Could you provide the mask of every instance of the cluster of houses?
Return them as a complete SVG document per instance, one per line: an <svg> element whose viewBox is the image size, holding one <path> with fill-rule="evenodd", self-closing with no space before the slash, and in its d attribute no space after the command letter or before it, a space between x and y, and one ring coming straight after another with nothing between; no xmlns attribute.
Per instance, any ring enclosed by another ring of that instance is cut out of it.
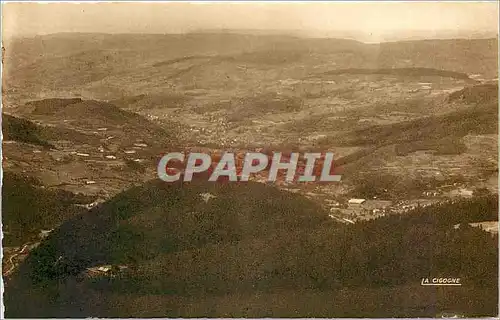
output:
<svg viewBox="0 0 500 320"><path fill-rule="evenodd" d="M124 148L120 151L120 147L116 145L116 148L107 148L103 145L97 146L97 155L87 151L70 151L67 155L71 160L73 155L74 156L85 159L84 162L101 162L101 159L108 162L119 159L120 158L119 153L121 152L124 156L123 160L130 160L137 163L142 163L146 161L146 160L136 156L135 155L142 150L149 148L149 145L145 143L141 140L137 140L128 147ZM86 185L93 185L98 183L98 181L90 179L83 179L82 183ZM64 157L59 156L54 159L61 162ZM106 131L108 128L100 128L96 130L102 131ZM110 138L114 138L111 136L105 139L106 141ZM133 158L128 158L127 156L131 157Z"/></svg>
<svg viewBox="0 0 500 320"><path fill-rule="evenodd" d="M392 205L391 201L380 200L372 199L368 200L363 198L352 198L346 201L348 202L343 204L337 201L326 201L330 209L330 217L337 220L341 220L341 222L350 223L354 223L361 220L368 220L383 216L389 212Z"/></svg>
<svg viewBox="0 0 500 320"><path fill-rule="evenodd" d="M330 217L337 220L347 223L353 223L357 221L369 220L392 214L403 214L419 207L423 208L440 201L439 199L428 199L406 200L394 202L386 200L356 198L352 198L343 203L335 200L326 199L325 201L330 210Z"/></svg>

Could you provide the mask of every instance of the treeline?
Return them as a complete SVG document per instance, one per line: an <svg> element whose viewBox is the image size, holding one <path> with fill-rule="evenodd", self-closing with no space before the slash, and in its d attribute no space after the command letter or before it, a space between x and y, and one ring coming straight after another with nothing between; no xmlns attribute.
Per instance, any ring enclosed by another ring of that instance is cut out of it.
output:
<svg viewBox="0 0 500 320"><path fill-rule="evenodd" d="M433 177L418 177L417 179L410 177L398 176L388 173L360 174L353 171L352 180L357 182L355 186L349 193L348 196L359 198L370 198L377 197L382 199L395 200L405 199L415 197L420 197L424 191L431 191L444 184L463 183L466 179L460 175L452 177L448 177L446 181L439 180Z"/></svg>
<svg viewBox="0 0 500 320"><path fill-rule="evenodd" d="M427 207L418 207L406 214L404 218L400 219L400 223L412 225L417 224L422 224L431 225L437 228L442 227L447 227L452 225L485 221L498 221L498 194L486 194L469 199L460 199L434 204ZM392 218L381 217L376 223L382 223L387 220L390 221Z"/></svg>
<svg viewBox="0 0 500 320"><path fill-rule="evenodd" d="M353 74L365 74L372 75L370 74L383 75L408 76L414 77L431 76L447 77L456 79L467 80L471 80L467 74L459 72L445 70L441 70L432 68L421 68L387 68L375 69L355 68L341 69L324 72L328 75Z"/></svg>

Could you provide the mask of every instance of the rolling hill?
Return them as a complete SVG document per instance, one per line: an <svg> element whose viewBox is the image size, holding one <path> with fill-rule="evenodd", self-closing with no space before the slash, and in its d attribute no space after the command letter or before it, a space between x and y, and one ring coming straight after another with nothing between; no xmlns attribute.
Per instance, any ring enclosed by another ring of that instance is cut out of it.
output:
<svg viewBox="0 0 500 320"><path fill-rule="evenodd" d="M479 103L481 104L493 102L493 103L498 101L498 84L481 84L483 85L470 86L452 93L448 96L450 101L463 101L467 103Z"/></svg>
<svg viewBox="0 0 500 320"><path fill-rule="evenodd" d="M4 172L3 176L2 199L2 218L4 234L3 241L4 246L20 245L36 238L41 228L47 230L57 226L69 218L78 214L82 213L82 209L75 206L75 204L91 202L92 198L59 190L46 189L39 180L32 178L9 172Z"/></svg>
<svg viewBox="0 0 500 320"><path fill-rule="evenodd" d="M310 201L298 195L252 183L236 184L168 184L153 181L129 190L84 214L71 219L56 230L31 254L7 285L6 313L12 317L39 315L58 317L73 316L118 316L127 314L134 305L134 316L292 316L297 312L319 316L358 316L368 313L379 316L429 316L449 310L470 316L495 314L497 306L492 297L496 295L497 260L496 239L483 231L473 228L453 229L453 224L480 220L496 216L497 197L489 196L417 210L407 216L391 216L355 225L340 225L330 220L325 212ZM467 292L451 290L439 293L435 300L427 301L419 284L422 274L449 274L466 279ZM252 305L252 301L261 296L271 299L278 294L286 306L279 304ZM91 270L103 265L113 265L114 273L92 275ZM421 293L414 299L401 301L394 298L413 291ZM332 297L343 302L325 304ZM312 305L303 303L310 299L317 300ZM213 310L211 303L222 304Z"/></svg>
<svg viewBox="0 0 500 320"><path fill-rule="evenodd" d="M192 77L184 75L199 67L208 68L207 73L215 73L210 66L229 70L229 76L241 67L262 69L248 75L249 79L269 79L262 75L262 71L280 65L282 75L303 77L311 75L299 66L310 65L324 66L325 71L350 68L388 69L395 68L427 68L467 74L480 74L485 79L497 77L496 55L497 39L406 41L377 44L364 44L353 40L333 39L316 39L277 35L270 36L226 33L197 33L181 35L139 35L77 34L71 35L63 33L36 37L32 39L14 39L5 44L6 50L5 76L7 96L28 99L20 88L28 88L34 92L45 92L53 96L59 96L64 92L74 92L86 99L113 100L145 93L142 84L145 77L149 80L148 92L158 94L173 86L191 84ZM198 88L209 88L214 84L208 76L195 82ZM182 63L186 67L172 72L164 70L157 75L151 70L171 67ZM225 80L223 75L218 81Z"/></svg>
<svg viewBox="0 0 500 320"><path fill-rule="evenodd" d="M451 93L448 97L448 101L460 100L473 105L469 107L456 110L440 115L432 115L409 121L404 121L392 124L371 126L343 133L333 138L325 138L321 143L333 143L340 145L380 147L390 145L398 145L402 155L419 150L434 150L444 154L454 154L463 152L459 140L467 134L497 134L498 100L497 95L498 85L476 85ZM454 151L453 146L458 147Z"/></svg>
<svg viewBox="0 0 500 320"><path fill-rule="evenodd" d="M50 143L49 143L42 138L43 133L41 128L32 122L28 120L15 117L7 114L2 114L2 126L3 140L9 140L23 142L41 146L46 147L51 147Z"/></svg>
<svg viewBox="0 0 500 320"><path fill-rule="evenodd" d="M109 136L112 132L115 138L123 144L129 144L133 140L143 140L152 145L158 147L163 146L169 143L171 145L175 144L178 126L174 125L169 126L168 121L164 121L163 126L153 123L137 113L127 111L120 108L114 104L103 101L89 100L83 100L79 98L71 98L65 99L53 98L49 99L30 101L24 107L19 109L22 115L43 123L57 124L58 130L68 129L75 133L75 138L84 134L89 135L90 140L96 130L106 130ZM69 141L73 140L71 136L64 135ZM95 141L87 143L94 145L100 142ZM57 135L52 135L52 139L57 138Z"/></svg>

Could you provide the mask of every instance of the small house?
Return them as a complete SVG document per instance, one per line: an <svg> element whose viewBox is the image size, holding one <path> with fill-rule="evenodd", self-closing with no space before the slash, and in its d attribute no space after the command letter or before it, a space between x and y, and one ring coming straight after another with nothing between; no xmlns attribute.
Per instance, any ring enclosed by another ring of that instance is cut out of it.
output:
<svg viewBox="0 0 500 320"><path fill-rule="evenodd" d="M352 204L359 205L363 204L366 200L367 199L363 199L353 198L348 200L348 204Z"/></svg>

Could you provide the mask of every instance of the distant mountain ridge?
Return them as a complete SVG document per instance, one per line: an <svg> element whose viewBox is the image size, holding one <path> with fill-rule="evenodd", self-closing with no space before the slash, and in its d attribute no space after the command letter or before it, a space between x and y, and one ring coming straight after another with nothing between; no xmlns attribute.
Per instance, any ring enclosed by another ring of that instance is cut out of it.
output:
<svg viewBox="0 0 500 320"><path fill-rule="evenodd" d="M366 43L404 41L432 40L459 39L481 39L498 38L498 32L490 31L464 30L443 30L439 31L423 30L404 31L394 32L384 32L375 37L371 33L353 30L312 30L290 29L223 29L198 29L187 32L187 34L194 33L200 34L207 33L240 34L268 36L275 35L291 36L305 38L333 38L350 39Z"/></svg>
<svg viewBox="0 0 500 320"><path fill-rule="evenodd" d="M328 66L328 70L355 68L383 69L398 68L429 68L467 74L480 74L485 80L498 78L497 69L498 39L466 39L405 41L374 44L365 44L356 40L325 38L307 38L288 35L264 35L224 33L152 34L78 34L55 34L13 41L4 44L6 50L4 66L5 90L6 99L18 99L29 92L44 92L46 96L61 96L69 91L74 92L87 99L114 100L141 94L158 94L181 87L212 88L227 88L238 84L238 79L251 85L257 82L267 67L280 64L283 78L304 78L310 69L302 67ZM257 73L249 73L242 69L250 67L256 69Z"/></svg>

